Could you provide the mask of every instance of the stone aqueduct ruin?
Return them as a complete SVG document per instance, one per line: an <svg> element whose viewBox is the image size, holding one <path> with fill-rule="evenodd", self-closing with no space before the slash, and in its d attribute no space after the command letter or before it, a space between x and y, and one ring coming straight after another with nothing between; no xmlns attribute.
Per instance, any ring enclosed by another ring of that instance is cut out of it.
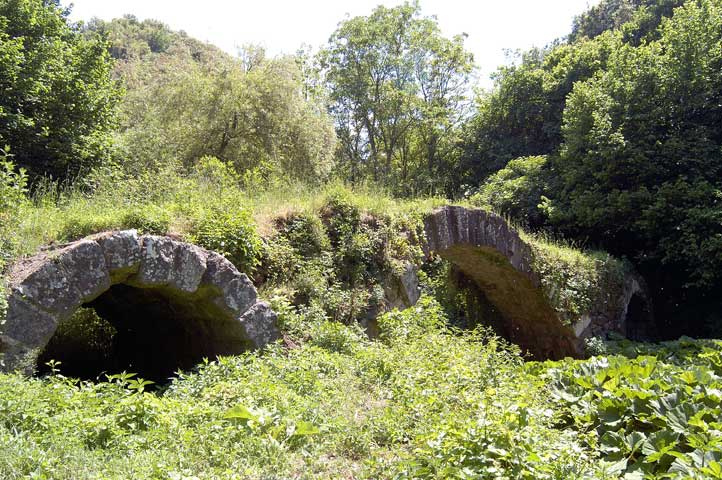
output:
<svg viewBox="0 0 722 480"><path fill-rule="evenodd" d="M81 307L91 307L116 328L119 346L117 367L143 370L147 376L161 378L179 368L189 369L204 358L234 354L264 346L281 337L274 315L267 303L258 301L256 290L248 278L220 255L172 238L137 234L134 230L98 234L57 249L47 251L16 264L11 271L7 318L0 328L0 351L4 355L4 370L24 369L29 372L35 367L39 353L48 345L60 324ZM503 318L499 333L540 359L583 355L583 338L613 331L624 333L630 331L631 309L648 310L640 282L633 274L625 278L616 296L582 314L576 324L567 327L559 318L540 285L539 275L532 268L530 246L499 216L480 210L457 207L441 207L425 218L426 243L423 247L428 256L434 253L451 262L475 283ZM388 305L398 307L412 306L418 298L418 281L414 268L410 265L402 277L396 279L396 288L387 289Z"/></svg>
<svg viewBox="0 0 722 480"><path fill-rule="evenodd" d="M500 216L483 210L450 206L437 209L425 218L426 253L433 252L450 261L476 284L503 319L501 324L495 326L501 335L529 352L537 359L557 359L566 356L578 357L584 355L584 339L613 332L634 337L644 336L652 321L650 305L640 277L633 273L626 274L610 291L598 296L587 311L581 313L573 324L567 326L552 306L550 300L541 285L541 278L532 266L532 249L510 225Z"/></svg>
<svg viewBox="0 0 722 480"><path fill-rule="evenodd" d="M178 368L190 368L204 357L237 354L250 348L259 348L280 337L275 316L266 303L257 301L257 293L250 280L221 255L167 237L139 236L134 230L100 234L84 239L59 249L38 255L16 265L11 273L7 316L0 338L1 348L5 355L5 369L33 368L33 358L47 345L60 323L82 306L90 306L117 328L126 364L157 378Z"/></svg>

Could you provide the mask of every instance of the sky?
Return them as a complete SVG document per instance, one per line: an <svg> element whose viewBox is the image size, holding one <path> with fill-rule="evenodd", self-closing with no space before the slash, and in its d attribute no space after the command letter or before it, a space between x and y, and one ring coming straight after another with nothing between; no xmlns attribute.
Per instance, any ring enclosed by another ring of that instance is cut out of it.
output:
<svg viewBox="0 0 722 480"><path fill-rule="evenodd" d="M162 21L175 30L184 30L193 37L213 44L235 55L240 46L251 43L264 46L270 54L293 53L304 43L317 48L325 44L339 22L348 16L368 15L376 5L396 6L403 0L252 0L62 0L64 5L74 4L71 19L78 21L97 17L108 20L130 13L141 19L153 18ZM444 34L449 37L461 33L467 33L466 48L473 53L478 69L481 86L490 87L489 75L500 65L507 62L505 50L527 49L533 46L542 46L570 32L573 17L600 0L421 0L422 15L435 15Z"/></svg>

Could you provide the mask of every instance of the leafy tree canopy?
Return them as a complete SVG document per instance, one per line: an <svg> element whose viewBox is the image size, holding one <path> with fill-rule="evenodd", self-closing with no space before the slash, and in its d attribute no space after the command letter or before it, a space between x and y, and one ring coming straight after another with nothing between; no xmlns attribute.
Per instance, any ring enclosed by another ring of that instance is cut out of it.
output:
<svg viewBox="0 0 722 480"><path fill-rule="evenodd" d="M491 91L482 93L477 100L477 113L465 129L459 168L464 184L477 184L499 169L512 159L522 156L549 154L555 151L562 141L562 118L567 99L575 83L589 79L598 73L606 70L608 56L620 43L638 45L643 39L653 40L659 37L658 28L663 19L672 15L673 8L683 3L683 0L605 0L576 19L573 30L567 40L555 42L544 48L536 48L518 55L517 60L509 66L500 67L494 76L495 84Z"/></svg>
<svg viewBox="0 0 722 480"><path fill-rule="evenodd" d="M394 8L378 7L367 17L355 17L341 23L321 55L341 149L340 153L345 175L355 182L366 177L392 185L400 185L399 192L447 190L453 177L447 173L453 166L455 139L458 125L464 117L464 107L473 56L464 50L464 35L450 39L443 37L435 19L421 16L418 3L406 3Z"/></svg>
<svg viewBox="0 0 722 480"><path fill-rule="evenodd" d="M119 98L118 89L110 77L112 62L102 38L97 35L83 36L77 26L68 21L68 11L60 6L59 0L0 0L0 144L10 146L15 162L26 169L34 177L46 175L61 179L75 177L108 158L111 150L111 131L114 125L115 107Z"/></svg>
<svg viewBox="0 0 722 480"><path fill-rule="evenodd" d="M643 2L603 2L578 19L570 41L525 53L518 64L499 69L494 90L478 99L478 113L466 129L462 170L471 179L488 179L477 197L524 222L532 218L564 235L630 257L642 269L657 296L657 316L671 320L680 316L695 317L698 323L722 324L718 316L722 265L722 93L722 3L718 0L687 1L679 8L675 2L660 0ZM520 163L513 157L546 154L548 160L530 179L529 172L519 172ZM539 217L539 205L544 204L545 217ZM682 313L681 309L695 307L695 313Z"/></svg>
<svg viewBox="0 0 722 480"><path fill-rule="evenodd" d="M110 39L110 50L118 60L114 74L125 84L127 93L122 103L118 139L123 167L132 174L174 164L190 173L204 156L215 157L234 170L245 183L266 184L273 180L300 180L315 182L327 178L334 164L335 136L331 122L318 95L308 95L301 57L268 58L261 47L245 46L236 58L213 46L202 43L155 21L140 21L130 15L110 22L94 20L88 25L88 32L100 31Z"/></svg>
<svg viewBox="0 0 722 480"><path fill-rule="evenodd" d="M568 99L564 119L564 143L554 164L560 185L551 219L568 231L598 239L614 251L634 254L643 262L672 268L680 282L697 287L710 287L718 282L722 258L722 77L722 3L715 0L689 2L660 27L660 40L637 47L619 44L610 57L606 71L592 79L576 84Z"/></svg>

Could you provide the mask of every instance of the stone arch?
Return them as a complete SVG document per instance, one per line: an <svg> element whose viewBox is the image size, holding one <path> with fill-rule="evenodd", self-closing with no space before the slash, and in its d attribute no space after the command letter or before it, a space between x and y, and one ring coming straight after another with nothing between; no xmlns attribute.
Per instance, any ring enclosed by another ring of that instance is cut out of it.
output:
<svg viewBox="0 0 722 480"><path fill-rule="evenodd" d="M248 349L260 348L280 337L275 315L266 302L258 302L256 290L246 275L240 272L221 255L168 237L147 235L139 236L135 230L99 234L38 255L16 265L11 272L6 322L0 328L0 352L4 353L4 371L22 369L29 373L39 352L47 345L60 324L82 306L90 306L108 315L110 320L126 330L151 337L141 344L156 345L159 354L154 357L161 360L164 353L186 355L184 367L205 357L236 354Z"/></svg>
<svg viewBox="0 0 722 480"><path fill-rule="evenodd" d="M624 321L628 305L634 293L646 303L641 280L632 274L626 276L613 292L604 296L604 301L593 305L589 312L583 312L575 325L566 325L559 317L541 285L540 278L533 268L531 248L501 216L479 209L472 209L456 206L438 208L424 219L426 240L425 251L427 255L435 254L449 261L475 282L504 319L498 332L539 359L555 359L567 356L579 357L584 355L584 338L595 335L603 335L611 331L625 332Z"/></svg>

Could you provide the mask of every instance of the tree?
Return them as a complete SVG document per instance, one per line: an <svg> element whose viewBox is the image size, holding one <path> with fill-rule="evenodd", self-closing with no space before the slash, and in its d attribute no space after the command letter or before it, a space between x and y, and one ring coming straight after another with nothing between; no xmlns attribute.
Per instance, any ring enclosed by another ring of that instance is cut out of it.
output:
<svg viewBox="0 0 722 480"><path fill-rule="evenodd" d="M546 221L541 209L543 198L549 194L547 187L548 179L548 172L545 168L548 158L544 156L536 156L534 157L523 157L512 160L502 169L493 174L484 184L477 193L470 198L471 202L479 206L488 207L501 214L509 217L529 228L540 228Z"/></svg>
<svg viewBox="0 0 722 480"><path fill-rule="evenodd" d="M720 286L722 267L722 114L722 3L718 0L699 0L676 10L674 16L659 27L659 40L637 46L620 43L611 56L604 74L575 85L564 113L564 142L558 155L552 162L557 182L550 208L551 220L560 229L577 238L586 238L618 254L628 255L636 260L659 295L659 310L669 318L679 314L679 305L712 301L719 312Z"/></svg>
<svg viewBox="0 0 722 480"><path fill-rule="evenodd" d="M77 26L68 22L69 11L60 6L59 0L0 0L0 145L10 145L17 166L26 168L32 177L47 175L60 179L76 177L109 158L111 150L111 134L115 121L115 107L119 98L119 90L110 77L112 64L105 42L97 35L84 37Z"/></svg>
<svg viewBox="0 0 722 480"><path fill-rule="evenodd" d="M301 73L294 57L266 58L262 50L254 48L242 53L240 60L225 55L206 63L180 47L188 43L170 45L168 50L128 64L123 72L131 79L127 97L123 104L120 143L125 151L126 170L142 170L176 162L189 172L203 156L215 156L247 178L267 182L270 178L314 182L327 178L333 166L333 156L336 140L330 118L323 108L305 97Z"/></svg>
<svg viewBox="0 0 722 480"><path fill-rule="evenodd" d="M599 4L592 7L587 11L575 18L569 40L573 42L585 37L592 39L607 31L621 28L624 24L635 23L633 31L627 31L626 39L636 45L644 38L650 35L654 36L658 26L664 17L671 17L674 9L684 4L686 0L602 0Z"/></svg>
<svg viewBox="0 0 722 480"><path fill-rule="evenodd" d="M500 67L494 75L494 89L477 97L477 113L465 127L459 170L465 184L478 185L513 159L521 156L548 155L557 151L562 141L562 117L568 97L576 83L584 81L605 70L608 56L622 44L638 45L659 38L658 28L663 19L671 16L675 7L682 4L683 0L604 0L577 18L572 32L566 40L559 40L544 48L535 48L523 53L510 65Z"/></svg>
<svg viewBox="0 0 722 480"><path fill-rule="evenodd" d="M511 160L518 157L553 154L562 141L562 117L568 96L576 82L586 80L605 68L607 58L618 43L618 33L608 32L591 41L585 39L573 44L560 43L541 49L533 49L522 54L519 63L499 68L495 75L495 85L492 91L484 93L478 97L476 114L465 127L460 168L467 184L477 185L502 168Z"/></svg>
<svg viewBox="0 0 722 480"><path fill-rule="evenodd" d="M436 19L421 17L418 3L406 4L394 8L378 7L367 17L356 17L342 22L321 54L330 93L331 111L334 116L343 159L352 182L368 175L376 181L407 186L412 183L412 170L425 173L426 181L434 180L446 147L463 112L462 106L472 67L472 56L463 49L463 35L448 39L442 37Z"/></svg>

